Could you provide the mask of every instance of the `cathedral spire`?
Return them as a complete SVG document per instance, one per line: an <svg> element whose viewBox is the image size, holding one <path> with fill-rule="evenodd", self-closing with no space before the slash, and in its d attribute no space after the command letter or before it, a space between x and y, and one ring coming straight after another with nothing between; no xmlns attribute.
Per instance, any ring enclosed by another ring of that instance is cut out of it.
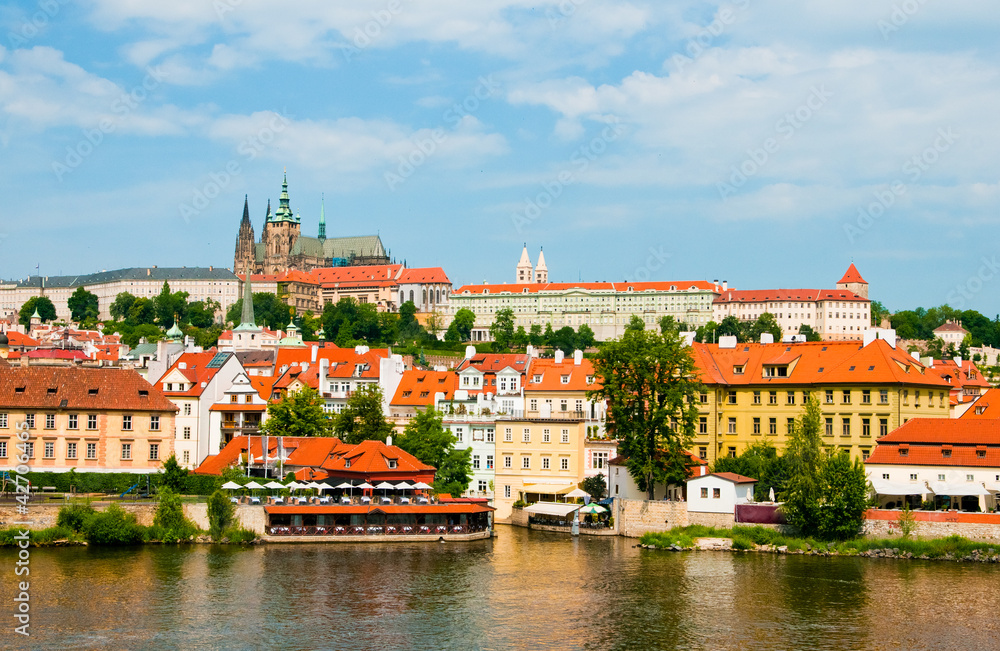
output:
<svg viewBox="0 0 1000 651"><path fill-rule="evenodd" d="M245 277L244 284L244 292L241 318L241 322L235 330L240 331L256 330L255 317L252 294L250 273L248 272Z"/></svg>
<svg viewBox="0 0 1000 651"><path fill-rule="evenodd" d="M243 215L241 222L241 229L244 224L249 224L250 222L248 203L248 195L245 195L245 201Z"/></svg>
<svg viewBox="0 0 1000 651"><path fill-rule="evenodd" d="M319 227L318 238L321 242L326 240L326 235L325 207L325 198L321 193L321 208L319 222Z"/></svg>
<svg viewBox="0 0 1000 651"><path fill-rule="evenodd" d="M282 185L282 191L279 198L279 206L274 216L274 221L294 221L294 215L290 209L290 201L288 191L287 174L285 172Z"/></svg>

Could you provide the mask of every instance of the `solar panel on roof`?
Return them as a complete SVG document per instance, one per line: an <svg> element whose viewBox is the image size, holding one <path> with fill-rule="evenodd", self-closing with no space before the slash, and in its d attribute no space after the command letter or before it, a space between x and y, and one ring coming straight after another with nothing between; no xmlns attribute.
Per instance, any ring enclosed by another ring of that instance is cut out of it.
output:
<svg viewBox="0 0 1000 651"><path fill-rule="evenodd" d="M229 353L217 353L213 358L206 366L206 368L221 368L229 356Z"/></svg>

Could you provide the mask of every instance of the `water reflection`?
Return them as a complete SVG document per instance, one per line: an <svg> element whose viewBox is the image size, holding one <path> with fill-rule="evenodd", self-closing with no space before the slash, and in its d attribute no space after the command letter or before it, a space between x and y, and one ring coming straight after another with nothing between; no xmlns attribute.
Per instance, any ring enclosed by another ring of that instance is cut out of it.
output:
<svg viewBox="0 0 1000 651"><path fill-rule="evenodd" d="M3 631L3 648L63 649L258 648L417 649L996 649L993 595L1000 573L996 566L754 554L652 552L635 548L632 540L564 536L502 527L496 539L468 544L277 545L248 548L212 546L171 546L118 550L81 548L32 551L33 634L30 647ZM0 583L0 596L9 604L13 587L6 579ZM0 565L12 567L12 553L1 550Z"/></svg>

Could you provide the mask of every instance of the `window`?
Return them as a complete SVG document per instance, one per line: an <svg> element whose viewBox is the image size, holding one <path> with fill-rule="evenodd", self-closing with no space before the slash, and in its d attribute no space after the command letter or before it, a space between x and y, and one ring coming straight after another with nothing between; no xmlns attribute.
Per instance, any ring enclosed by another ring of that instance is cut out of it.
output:
<svg viewBox="0 0 1000 651"><path fill-rule="evenodd" d="M45 414L45 429L55 429L55 414Z"/></svg>
<svg viewBox="0 0 1000 651"><path fill-rule="evenodd" d="M777 404L777 392L775 391L770 391L769 394L769 404Z"/></svg>
<svg viewBox="0 0 1000 651"><path fill-rule="evenodd" d="M702 459L707 459L707 447L699 447L699 457Z"/></svg>
<svg viewBox="0 0 1000 651"><path fill-rule="evenodd" d="M850 404L851 400L851 390L842 390L842 404Z"/></svg>
<svg viewBox="0 0 1000 651"><path fill-rule="evenodd" d="M123 415L122 420L122 431L132 431L132 415Z"/></svg>
<svg viewBox="0 0 1000 651"><path fill-rule="evenodd" d="M546 429L543 429L543 436L542 441L545 443L549 443L551 440L550 434L550 430L548 428L544 428Z"/></svg>
<svg viewBox="0 0 1000 651"><path fill-rule="evenodd" d="M706 416L699 416L699 434L708 434L707 418Z"/></svg>
<svg viewBox="0 0 1000 651"><path fill-rule="evenodd" d="M504 455L504 467L507 468L512 468L512 456L508 455Z"/></svg>
<svg viewBox="0 0 1000 651"><path fill-rule="evenodd" d="M472 467L475 471L480 469L480 455L473 455L472 460Z"/></svg>
<svg viewBox="0 0 1000 651"><path fill-rule="evenodd" d="M182 432L182 438L185 440L190 440L191 438L191 428L188 426L184 426Z"/></svg>
<svg viewBox="0 0 1000 651"><path fill-rule="evenodd" d="M569 470L569 459L567 458L562 458L561 460L560 469L563 470Z"/></svg>
<svg viewBox="0 0 1000 651"><path fill-rule="evenodd" d="M825 393L825 403L828 404L833 404L834 400L833 399L833 390L826 390Z"/></svg>
<svg viewBox="0 0 1000 651"><path fill-rule="evenodd" d="M98 426L98 420L96 414L89 414L87 417L87 430L96 430Z"/></svg>
<svg viewBox="0 0 1000 651"><path fill-rule="evenodd" d="M903 404L908 406L908 400L909 394L908 390L903 390L902 395Z"/></svg>
<svg viewBox="0 0 1000 651"><path fill-rule="evenodd" d="M86 445L86 459L97 459L97 444L89 441Z"/></svg>
<svg viewBox="0 0 1000 651"><path fill-rule="evenodd" d="M512 428L507 427L509 428L505 428L505 434L504 438L505 442L512 442Z"/></svg>
<svg viewBox="0 0 1000 651"><path fill-rule="evenodd" d="M569 410L568 409L568 400L564 399L563 398L560 402L560 410L564 412Z"/></svg>
<svg viewBox="0 0 1000 651"><path fill-rule="evenodd" d="M23 442L23 454L30 458L34 458L34 442Z"/></svg>
<svg viewBox="0 0 1000 651"><path fill-rule="evenodd" d="M862 461L866 461L869 457L871 453L870 449L866 448L861 448Z"/></svg>
<svg viewBox="0 0 1000 651"><path fill-rule="evenodd" d="M153 443L150 444L149 457L150 460L159 460L159 444Z"/></svg>
<svg viewBox="0 0 1000 651"><path fill-rule="evenodd" d="M458 443L464 443L464 432L462 427L455 427L455 436Z"/></svg>
<svg viewBox="0 0 1000 651"><path fill-rule="evenodd" d="M889 473L883 473L882 475L882 479L887 480L889 479Z"/></svg>
<svg viewBox="0 0 1000 651"><path fill-rule="evenodd" d="M33 414L26 414L26 418L25 416L26 422L28 427L33 429L35 426L35 415Z"/></svg>
<svg viewBox="0 0 1000 651"><path fill-rule="evenodd" d="M745 366L741 365L738 365L733 367L733 373L736 375L742 375L744 372Z"/></svg>
<svg viewBox="0 0 1000 651"><path fill-rule="evenodd" d="M123 443L121 449L121 460L131 460L131 443Z"/></svg>
<svg viewBox="0 0 1000 651"><path fill-rule="evenodd" d="M974 475L972 474L967 474L967 481L969 482L973 482L974 480Z"/></svg>
<svg viewBox="0 0 1000 651"><path fill-rule="evenodd" d="M707 392L701 392L699 397L701 405L702 404L707 404L708 400L708 396Z"/></svg>
<svg viewBox="0 0 1000 651"><path fill-rule="evenodd" d="M791 405L795 405L796 402L795 397L795 392L793 391L788 391L787 394L786 404Z"/></svg>
<svg viewBox="0 0 1000 651"><path fill-rule="evenodd" d="M736 417L728 417L728 434L737 434L736 427Z"/></svg>
<svg viewBox="0 0 1000 651"><path fill-rule="evenodd" d="M701 498L706 499L708 498L708 488L703 486L700 490L700 494Z"/></svg>
<svg viewBox="0 0 1000 651"><path fill-rule="evenodd" d="M771 417L773 418L769 418L769 425L768 434L772 435L776 435L777 431L776 418Z"/></svg>
<svg viewBox="0 0 1000 651"><path fill-rule="evenodd" d="M753 404L761 404L761 393L758 389L753 392Z"/></svg>
<svg viewBox="0 0 1000 651"><path fill-rule="evenodd" d="M833 436L833 425L834 425L832 416L825 419L825 436Z"/></svg>
<svg viewBox="0 0 1000 651"><path fill-rule="evenodd" d="M526 456L522 457L522 469L530 469L530 457Z"/></svg>
<svg viewBox="0 0 1000 651"><path fill-rule="evenodd" d="M73 430L78 429L78 416L75 414L70 414L68 417L68 428Z"/></svg>
<svg viewBox="0 0 1000 651"><path fill-rule="evenodd" d="M184 403L183 410L183 414L186 416L190 416L192 412L192 410L191 403Z"/></svg>
<svg viewBox="0 0 1000 651"><path fill-rule="evenodd" d="M561 443L569 443L569 430L567 429L563 429L561 433Z"/></svg>
<svg viewBox="0 0 1000 651"><path fill-rule="evenodd" d="M479 480L478 483L478 490L480 493L488 491L487 490L488 483L484 480Z"/></svg>
<svg viewBox="0 0 1000 651"><path fill-rule="evenodd" d="M54 442L45 442L43 449L44 458L50 459L54 458Z"/></svg>
<svg viewBox="0 0 1000 651"><path fill-rule="evenodd" d="M6 429L8 426L8 415L7 413L4 413L0 414L0 428L2 428Z"/></svg>
<svg viewBox="0 0 1000 651"><path fill-rule="evenodd" d="M862 390L862 404L871 404L871 391L866 389L867 390Z"/></svg>
<svg viewBox="0 0 1000 651"><path fill-rule="evenodd" d="M542 469L546 470L550 468L550 458L548 457L543 457L542 460Z"/></svg>
<svg viewBox="0 0 1000 651"><path fill-rule="evenodd" d="M737 395L736 391L728 391L728 404L737 404Z"/></svg>
<svg viewBox="0 0 1000 651"><path fill-rule="evenodd" d="M510 498L511 496L511 488L509 485L505 485L504 488L504 497L506 498Z"/></svg>
<svg viewBox="0 0 1000 651"><path fill-rule="evenodd" d="M67 450L66 457L69 459L76 459L77 455L77 443L73 442L69 442L67 445Z"/></svg>
<svg viewBox="0 0 1000 651"><path fill-rule="evenodd" d="M729 446L727 451L730 458L736 458L737 454L736 453L736 447L734 446Z"/></svg>
<svg viewBox="0 0 1000 651"><path fill-rule="evenodd" d="M952 450L950 449L944 448L946 449L942 449L942 456L945 458L950 458L952 454Z"/></svg>
<svg viewBox="0 0 1000 651"><path fill-rule="evenodd" d="M721 498L721 489L719 488L713 488L713 499L717 499Z"/></svg>
<svg viewBox="0 0 1000 651"><path fill-rule="evenodd" d="M888 419L884 418L879 418L879 436L881 437L887 435L888 431Z"/></svg>
<svg viewBox="0 0 1000 651"><path fill-rule="evenodd" d="M803 391L802 394L802 403L805 404L809 401L810 397L810 392L808 391Z"/></svg>
<svg viewBox="0 0 1000 651"><path fill-rule="evenodd" d="M530 429L528 428L524 428L523 431L522 441L525 443L529 443L531 439L530 433Z"/></svg>
<svg viewBox="0 0 1000 651"><path fill-rule="evenodd" d="M761 422L759 417L755 417L753 420L753 434L758 436L761 432Z"/></svg>
<svg viewBox="0 0 1000 651"><path fill-rule="evenodd" d="M185 465L190 463L190 452L186 450L182 452L182 461Z"/></svg>
<svg viewBox="0 0 1000 651"><path fill-rule="evenodd" d="M938 474L938 481L945 481L945 474Z"/></svg>
<svg viewBox="0 0 1000 651"><path fill-rule="evenodd" d="M531 399L529 403L529 410L532 411L537 411L537 399Z"/></svg>
<svg viewBox="0 0 1000 651"><path fill-rule="evenodd" d="M916 407L920 407L920 391L916 389L914 396L915 401L914 403Z"/></svg>
<svg viewBox="0 0 1000 651"><path fill-rule="evenodd" d="M879 392L879 404L888 404L889 400L888 399L888 389L881 389Z"/></svg>
<svg viewBox="0 0 1000 651"><path fill-rule="evenodd" d="M236 394L230 396L230 403L235 404L238 402L238 395L234 395Z"/></svg>
<svg viewBox="0 0 1000 651"><path fill-rule="evenodd" d="M398 467L398 461L395 459L387 459L387 467L390 469L394 469Z"/></svg>
<svg viewBox="0 0 1000 651"><path fill-rule="evenodd" d="M871 423L870 418L862 418L862 437L871 437Z"/></svg>
<svg viewBox="0 0 1000 651"><path fill-rule="evenodd" d="M491 443L495 442L495 435L494 430L491 428L486 430L486 441Z"/></svg>
<svg viewBox="0 0 1000 651"><path fill-rule="evenodd" d="M599 451L594 451L592 457L592 469L601 469L605 468L609 459L609 452Z"/></svg>
<svg viewBox="0 0 1000 651"><path fill-rule="evenodd" d="M909 477L911 481L916 481L917 479L917 474L915 473L910 473Z"/></svg>
<svg viewBox="0 0 1000 651"><path fill-rule="evenodd" d="M786 433L790 436L793 432L795 420L794 418L786 418Z"/></svg>
<svg viewBox="0 0 1000 651"><path fill-rule="evenodd" d="M583 411L583 400L579 399L575 401L575 408L576 412L578 412L582 413Z"/></svg>
<svg viewBox="0 0 1000 651"><path fill-rule="evenodd" d="M850 425L850 418L842 418L842 436L847 437L851 436Z"/></svg>
<svg viewBox="0 0 1000 651"><path fill-rule="evenodd" d="M160 416L156 415L150 416L150 428L149 426L150 431L160 431Z"/></svg>
<svg viewBox="0 0 1000 651"><path fill-rule="evenodd" d="M487 455L486 458L486 469L494 469L494 456L492 455Z"/></svg>

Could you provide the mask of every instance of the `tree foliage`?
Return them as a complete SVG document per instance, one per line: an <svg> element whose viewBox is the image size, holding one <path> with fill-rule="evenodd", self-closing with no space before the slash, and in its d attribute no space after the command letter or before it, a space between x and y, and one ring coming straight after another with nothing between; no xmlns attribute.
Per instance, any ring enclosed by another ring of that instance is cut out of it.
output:
<svg viewBox="0 0 1000 651"><path fill-rule="evenodd" d="M808 324L801 324L799 328L799 335L805 335L807 342L817 342L822 340L820 335Z"/></svg>
<svg viewBox="0 0 1000 651"><path fill-rule="evenodd" d="M598 475L586 478L580 483L580 488L589 494L593 499L598 500L602 499L606 493L607 487L604 475L600 472Z"/></svg>
<svg viewBox="0 0 1000 651"><path fill-rule="evenodd" d="M285 330L291 320L292 309L280 300L276 294L265 292L253 293L254 316L256 324L272 330ZM239 298L226 312L226 321L237 326L241 321L243 305L243 299Z"/></svg>
<svg viewBox="0 0 1000 651"><path fill-rule="evenodd" d="M355 444L368 440L384 440L392 434L393 427L385 418L382 407L383 395L379 386L375 383L368 383L354 392L348 399L345 409L334 418L333 425L336 435L346 443Z"/></svg>
<svg viewBox="0 0 1000 651"><path fill-rule="evenodd" d="M280 401L269 403L267 410L267 419L261 426L260 431L262 435L275 436L331 436L333 429L333 422L323 410L324 401L317 391L306 386L297 391L289 392Z"/></svg>
<svg viewBox="0 0 1000 651"><path fill-rule="evenodd" d="M749 446L737 457L724 457L718 458L713 466L713 472L731 472L756 479L754 498L757 502L769 500L770 490L773 489L777 500L780 501L784 495L789 476L788 464L786 456L779 456L775 447L769 441L760 441Z"/></svg>
<svg viewBox="0 0 1000 651"><path fill-rule="evenodd" d="M18 320L21 325L26 327L30 325L31 317L37 309L43 323L54 321L57 317L55 307L51 300L46 296L30 297L21 307Z"/></svg>
<svg viewBox="0 0 1000 651"><path fill-rule="evenodd" d="M472 477L471 462L471 449L456 450L454 446L457 440L442 424L442 414L430 407L422 412L418 410L415 416L407 425L403 433L396 441L396 445L413 455L423 463L435 467L436 473L433 485L435 492L460 495L467 490Z"/></svg>
<svg viewBox="0 0 1000 651"><path fill-rule="evenodd" d="M189 470L181 467L178 462L175 454L171 454L164 462L163 467L163 476L161 486L176 493L181 493Z"/></svg>
<svg viewBox="0 0 1000 651"><path fill-rule="evenodd" d="M513 345L515 333L514 322L514 314L512 309L508 308L504 308L496 312L494 321L490 328L490 334L493 341L495 352L505 351L509 351Z"/></svg>
<svg viewBox="0 0 1000 651"><path fill-rule="evenodd" d="M235 508L228 496L223 490L219 489L212 493L207 500L207 515L209 523L209 532L213 539L217 540L221 538L224 531L230 528L235 521Z"/></svg>
<svg viewBox="0 0 1000 651"><path fill-rule="evenodd" d="M629 328L620 340L604 342L592 363L602 388L588 393L588 397L605 399L607 403L607 429L619 442L618 454L626 457L629 471L640 489L647 492L651 500L656 483L682 483L687 477L689 458L686 453L693 438L698 417L696 398L701 389L691 351L676 332L658 333L651 331Z"/></svg>
<svg viewBox="0 0 1000 651"><path fill-rule="evenodd" d="M79 286L68 299L68 306L70 310L72 320L79 322L88 321L96 321L99 317L99 306L98 297L94 294L88 291L83 286Z"/></svg>

